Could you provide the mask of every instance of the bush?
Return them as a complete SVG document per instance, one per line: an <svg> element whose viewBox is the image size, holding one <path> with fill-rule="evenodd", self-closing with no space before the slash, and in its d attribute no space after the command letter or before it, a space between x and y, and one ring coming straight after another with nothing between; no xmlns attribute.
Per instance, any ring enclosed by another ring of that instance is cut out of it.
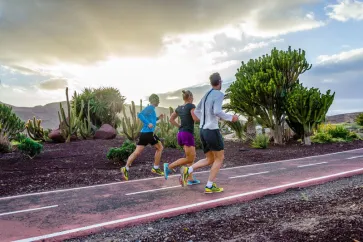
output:
<svg viewBox="0 0 363 242"><path fill-rule="evenodd" d="M12 110L12 108L4 104L0 104L0 133L7 136L9 141L13 140L16 135L17 134L24 131L25 129L25 122L21 121L21 120Z"/></svg>
<svg viewBox="0 0 363 242"><path fill-rule="evenodd" d="M5 135L1 135L0 133L0 153L7 153L11 152L11 145L8 139Z"/></svg>
<svg viewBox="0 0 363 242"><path fill-rule="evenodd" d="M329 143L333 142L333 137L328 133L323 132L319 132L317 133L313 136L311 137L311 141L315 143Z"/></svg>
<svg viewBox="0 0 363 242"><path fill-rule="evenodd" d="M29 138L27 138L21 142L18 146L18 148L21 152L22 153L27 156L31 159L33 159L36 155L40 154L43 149L43 145Z"/></svg>
<svg viewBox="0 0 363 242"><path fill-rule="evenodd" d="M335 128L331 129L328 130L328 134L329 134L334 138L348 139L347 138L349 134L351 132L344 127L345 126L340 125L336 125Z"/></svg>
<svg viewBox="0 0 363 242"><path fill-rule="evenodd" d="M106 156L108 160L110 160L116 165L120 165L120 163L125 162L129 156L133 153L136 148L136 145L132 142L128 140L127 140L125 141L124 141L121 147L117 148L111 148L108 152Z"/></svg>
<svg viewBox="0 0 363 242"><path fill-rule="evenodd" d="M16 134L13 140L19 143L24 142L27 137L26 135L22 133L17 133L19 134Z"/></svg>
<svg viewBox="0 0 363 242"><path fill-rule="evenodd" d="M269 137L266 135L262 134L258 134L253 140L251 145L253 148L262 149L266 149L268 147L269 141Z"/></svg>
<svg viewBox="0 0 363 242"><path fill-rule="evenodd" d="M361 113L356 117L355 121L358 125L363 126L363 113Z"/></svg>

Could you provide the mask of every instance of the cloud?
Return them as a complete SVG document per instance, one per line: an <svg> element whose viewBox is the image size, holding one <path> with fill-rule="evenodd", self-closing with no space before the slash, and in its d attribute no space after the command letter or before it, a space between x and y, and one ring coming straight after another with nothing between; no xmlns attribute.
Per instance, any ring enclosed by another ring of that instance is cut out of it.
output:
<svg viewBox="0 0 363 242"><path fill-rule="evenodd" d="M52 64L62 62L84 64L92 64L106 59L110 56L116 56L121 57L158 55L168 37L186 34L198 34L224 28L228 25L233 26L250 35L263 36L272 36L319 27L322 23L316 20L313 14L302 11L302 4L316 4L319 0L297 0L293 1L279 0L272 1L258 0L230 0L227 5L224 1L214 0L182 1L178 0L140 0L136 1L120 0L107 0L103 1L87 0L76 0L52 1L44 0L12 1L0 0L0 32L2 32L0 50L1 54L0 62L15 65L20 61L25 63ZM240 35L237 30L236 36Z"/></svg>
<svg viewBox="0 0 363 242"><path fill-rule="evenodd" d="M64 89L66 88L68 84L68 80L63 78L54 78L50 79L43 81L39 83L39 88L45 90L53 90Z"/></svg>
<svg viewBox="0 0 363 242"><path fill-rule="evenodd" d="M362 71L363 61L363 48L358 48L360 49L355 49L348 51L341 52L337 54L331 55L322 55L318 56L316 64L312 66L311 72L317 75L328 74L338 73L343 72L349 72Z"/></svg>
<svg viewBox="0 0 363 242"><path fill-rule="evenodd" d="M343 22L346 22L350 20L363 20L363 1L351 0L339 0L337 4L333 4L329 5L325 8L326 12L327 15L332 19Z"/></svg>
<svg viewBox="0 0 363 242"><path fill-rule="evenodd" d="M38 70L36 70L22 66L16 65L9 65L7 66L3 66L4 68L9 70L13 72L18 72L24 75L42 75L42 73Z"/></svg>

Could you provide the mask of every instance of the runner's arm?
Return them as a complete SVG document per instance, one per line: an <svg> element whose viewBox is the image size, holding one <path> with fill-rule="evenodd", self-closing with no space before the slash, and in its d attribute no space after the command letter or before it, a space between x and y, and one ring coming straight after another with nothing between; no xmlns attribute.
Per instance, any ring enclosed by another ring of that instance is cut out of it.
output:
<svg viewBox="0 0 363 242"><path fill-rule="evenodd" d="M138 117L144 124L148 125L150 123L146 118L145 116L149 114L150 114L150 110L149 107L144 108L138 115Z"/></svg>
<svg viewBox="0 0 363 242"><path fill-rule="evenodd" d="M178 116L178 114L174 111L171 116L170 119L170 123L175 126L175 127L180 128L180 126L175 120Z"/></svg>
<svg viewBox="0 0 363 242"><path fill-rule="evenodd" d="M224 97L225 96L221 93L214 102L213 106L213 110L214 114L215 115L224 120L228 121L232 121L233 115L228 114L223 111L222 108L222 104Z"/></svg>
<svg viewBox="0 0 363 242"><path fill-rule="evenodd" d="M198 119L199 120L200 120L202 112L201 109L202 103L202 99L198 104L196 108L194 110L192 114L192 116L194 112L194 114ZM194 120L194 115L193 118Z"/></svg>
<svg viewBox="0 0 363 242"><path fill-rule="evenodd" d="M199 119L195 114L195 105L193 105L192 110L191 108L190 112L194 121L196 122L201 121Z"/></svg>

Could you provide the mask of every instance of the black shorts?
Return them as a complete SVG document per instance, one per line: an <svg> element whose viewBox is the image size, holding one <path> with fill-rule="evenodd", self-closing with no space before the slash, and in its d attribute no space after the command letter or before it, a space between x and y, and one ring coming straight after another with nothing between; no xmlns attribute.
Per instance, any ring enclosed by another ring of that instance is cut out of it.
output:
<svg viewBox="0 0 363 242"><path fill-rule="evenodd" d="M139 140L137 144L138 145L145 146L149 145L147 144L153 145L157 144L160 140L153 132L144 132L146 133L141 132L140 135Z"/></svg>
<svg viewBox="0 0 363 242"><path fill-rule="evenodd" d="M219 129L212 130L204 129L200 129L200 136L203 148L204 153L206 153L210 151L219 151L224 150L224 143L223 138L221 134Z"/></svg>

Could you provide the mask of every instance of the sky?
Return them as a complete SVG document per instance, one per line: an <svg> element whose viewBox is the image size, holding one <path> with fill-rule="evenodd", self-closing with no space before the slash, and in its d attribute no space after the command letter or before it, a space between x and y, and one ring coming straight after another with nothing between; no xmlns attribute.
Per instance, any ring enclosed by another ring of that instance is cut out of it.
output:
<svg viewBox="0 0 363 242"><path fill-rule="evenodd" d="M0 0L0 101L16 106L29 107L65 100L65 88L69 87L71 93L75 91L80 92L86 87L100 87L110 86L118 88L127 102L145 100L152 92L161 96L161 106L167 107L181 104L181 89L191 89L195 94L195 103L208 88L208 76L214 72L219 72L226 84L223 90L235 79L235 75L242 62L269 53L273 47L284 50L288 48L305 50L308 62L312 64L312 68L299 77L305 86L321 88L322 93L329 89L336 92L335 100L328 114L363 111L363 30L363 0L296 0L292 1L282 0L230 0L226 1L214 0L139 0L135 1L121 0L62 0Z"/></svg>

